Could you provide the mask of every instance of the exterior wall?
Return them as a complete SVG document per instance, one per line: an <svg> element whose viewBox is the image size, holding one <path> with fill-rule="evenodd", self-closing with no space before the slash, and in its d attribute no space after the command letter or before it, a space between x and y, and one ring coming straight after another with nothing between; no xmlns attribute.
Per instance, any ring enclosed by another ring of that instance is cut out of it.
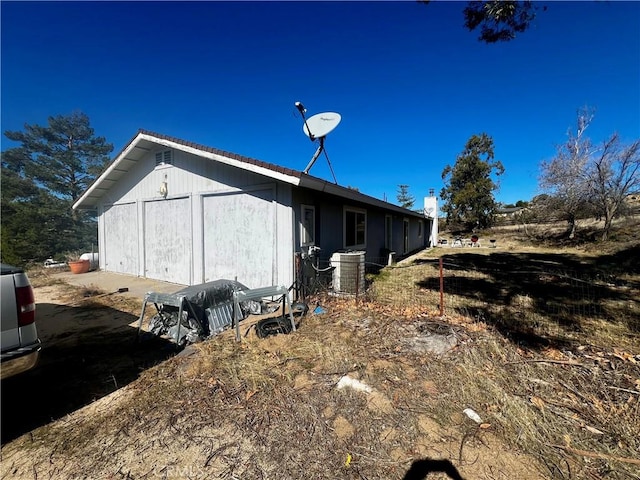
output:
<svg viewBox="0 0 640 480"><path fill-rule="evenodd" d="M262 277L242 278L238 273L238 280L253 288L267 285L257 283L268 277L273 284L290 285L293 281L291 186L259 175L173 149L173 165L155 167L155 151L151 151L130 170L124 179L111 187L98 206L99 243L100 261L106 270L186 284L197 284L214 279L216 262L226 256L211 242L212 236L223 242L227 258L234 258L239 272L262 271ZM257 205L250 198L254 192L270 191L269 198L261 201L265 221L269 221L268 236L259 223L250 223L250 209ZM211 218L210 199L214 197L235 200L231 203L217 202L222 209ZM166 198L159 192L162 183L166 181L167 193ZM269 265L266 269L260 252L267 252ZM128 205L126 216L115 214L124 211L123 205ZM159 265L150 265L153 258L161 260ZM135 232L135 243L130 232Z"/></svg>
<svg viewBox="0 0 640 480"><path fill-rule="evenodd" d="M294 236L294 249L299 252L305 250L301 245L301 211L302 205L315 206L316 246L321 247L320 258L327 260L333 252L345 250L344 241L344 207L366 211L366 245L364 249L366 253L366 262L378 262L386 257L387 252L385 248L385 217L391 214L392 222L392 246L391 250L400 255L423 248L428 245L428 237L429 219L415 216L405 216L392 210L386 210L335 196L307 189L295 189L293 194ZM408 248L405 252L403 229L405 219L409 220L409 235ZM422 236L418 237L418 223L421 219L423 224Z"/></svg>
<svg viewBox="0 0 640 480"><path fill-rule="evenodd" d="M345 251L344 208L366 211L366 246L356 250L366 250L366 261L383 262L387 252L385 241L385 219L389 215L392 221L392 243L389 249L401 255L423 248L429 244L430 220L424 217L378 207L307 188L301 188L267 177L174 149L172 165L155 166L155 153L167 149L159 146L136 163L120 181L111 186L98 206L100 261L106 270L187 284L197 284L219 278L235 277L252 289L267 284L292 285L294 277L294 252L301 251L301 205L309 205L315 208L315 245L321 247L321 258L328 259L335 251ZM405 247L404 221L408 220L408 240ZM422 221L422 236L418 235L418 221ZM161 186L167 189L161 195Z"/></svg>

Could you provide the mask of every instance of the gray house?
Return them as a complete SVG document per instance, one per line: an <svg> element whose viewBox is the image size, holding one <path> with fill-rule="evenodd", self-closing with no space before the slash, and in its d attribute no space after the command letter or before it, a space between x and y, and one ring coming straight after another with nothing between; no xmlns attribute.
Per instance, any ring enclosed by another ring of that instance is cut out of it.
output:
<svg viewBox="0 0 640 480"><path fill-rule="evenodd" d="M97 211L100 265L103 270L189 285L225 278L236 278L250 288L272 285L291 285L294 280L294 253L306 251L310 246L320 246L322 257L327 258L334 252L354 250L365 251L365 259L377 260L390 250L402 255L428 246L432 220L423 215L298 171L141 129L72 207L76 209L91 209Z"/></svg>

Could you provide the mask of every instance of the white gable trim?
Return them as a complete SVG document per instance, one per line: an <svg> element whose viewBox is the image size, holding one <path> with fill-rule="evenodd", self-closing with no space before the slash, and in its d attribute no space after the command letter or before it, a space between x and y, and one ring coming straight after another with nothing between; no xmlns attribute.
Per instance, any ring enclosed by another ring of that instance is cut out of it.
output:
<svg viewBox="0 0 640 480"><path fill-rule="evenodd" d="M113 172L119 170L119 166L138 145L142 141L148 141L161 146L181 151L224 164L232 166L270 178L294 185L298 186L300 179L294 176L288 175L257 165L222 155L202 150L195 147L187 146L180 143L150 135L146 133L139 133L134 139L116 158L108 168L104 171L72 206L73 209L80 208L95 191L109 189L102 186L103 182L108 179Z"/></svg>

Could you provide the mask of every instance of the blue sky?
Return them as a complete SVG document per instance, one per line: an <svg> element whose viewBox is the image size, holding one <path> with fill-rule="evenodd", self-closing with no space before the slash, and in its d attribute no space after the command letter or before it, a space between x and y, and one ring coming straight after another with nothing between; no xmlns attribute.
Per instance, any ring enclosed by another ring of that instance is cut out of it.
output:
<svg viewBox="0 0 640 480"><path fill-rule="evenodd" d="M382 2L137 2L1 2L1 131L22 129L24 124L46 124L48 116L81 111L87 114L96 133L114 144L116 154L140 127L303 171L317 147L302 132L302 120L293 103L300 100L307 108L307 116L329 110L342 114L342 123L326 138L326 148L339 184L357 187L364 193L396 202L397 186L405 183L419 200L433 187L438 193L443 186L441 172L448 163L452 165L471 135L485 132L494 138L496 158L506 166L495 198L507 204L535 196L540 161L551 158L575 120L576 109L587 104L596 108L596 117L587 134L598 143L616 131L627 141L640 137L640 2L547 2L530 29L511 42L487 45L463 27L463 2L435 2L425 5L410 1ZM332 181L326 160L321 156L309 173ZM2 150L13 146L3 135Z"/></svg>

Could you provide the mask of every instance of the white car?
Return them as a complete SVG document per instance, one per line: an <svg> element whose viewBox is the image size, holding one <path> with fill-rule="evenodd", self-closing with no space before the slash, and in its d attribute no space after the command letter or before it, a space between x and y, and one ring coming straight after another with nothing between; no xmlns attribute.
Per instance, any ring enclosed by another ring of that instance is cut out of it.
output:
<svg viewBox="0 0 640 480"><path fill-rule="evenodd" d="M38 361L41 343L38 337L35 320L35 305L34 292L27 276L22 269L4 264L0 264L1 291L1 337L1 352L0 375L2 379L24 372L34 367Z"/></svg>

